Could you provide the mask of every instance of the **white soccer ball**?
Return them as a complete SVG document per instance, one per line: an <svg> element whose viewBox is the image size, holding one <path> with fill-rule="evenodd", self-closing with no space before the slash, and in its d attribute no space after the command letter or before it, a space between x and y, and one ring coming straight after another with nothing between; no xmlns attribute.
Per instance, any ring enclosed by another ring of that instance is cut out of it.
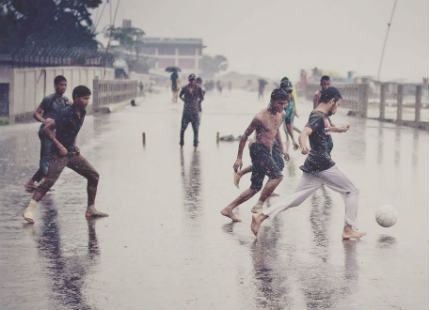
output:
<svg viewBox="0 0 429 310"><path fill-rule="evenodd" d="M377 209L375 214L375 218L378 224L383 227L390 227L394 225L397 221L397 215L398 215L396 210L393 206L389 205L382 205Z"/></svg>

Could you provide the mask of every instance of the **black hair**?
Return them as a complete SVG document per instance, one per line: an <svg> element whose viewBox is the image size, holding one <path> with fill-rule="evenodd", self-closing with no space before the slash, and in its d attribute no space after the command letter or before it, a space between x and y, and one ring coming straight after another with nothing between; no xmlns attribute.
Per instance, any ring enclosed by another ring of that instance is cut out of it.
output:
<svg viewBox="0 0 429 310"><path fill-rule="evenodd" d="M79 85L73 89L72 96L73 100L77 99L75 98L83 97L89 95L91 95L91 92L89 88L83 85Z"/></svg>
<svg viewBox="0 0 429 310"><path fill-rule="evenodd" d="M67 82L66 78L62 75L59 75L55 77L54 80L54 85L58 85L60 82L65 81Z"/></svg>
<svg viewBox="0 0 429 310"><path fill-rule="evenodd" d="M282 89L281 88L277 88L273 90L271 94L271 101L274 100L279 100L277 99L283 100L287 100L287 96L286 92Z"/></svg>
<svg viewBox="0 0 429 310"><path fill-rule="evenodd" d="M321 103L328 103L332 98L336 102L340 99L342 99L342 97L338 89L334 87L329 87L326 89L322 90L320 100Z"/></svg>
<svg viewBox="0 0 429 310"><path fill-rule="evenodd" d="M326 75L323 75L321 78L320 83L321 85L323 81L330 81L330 77Z"/></svg>

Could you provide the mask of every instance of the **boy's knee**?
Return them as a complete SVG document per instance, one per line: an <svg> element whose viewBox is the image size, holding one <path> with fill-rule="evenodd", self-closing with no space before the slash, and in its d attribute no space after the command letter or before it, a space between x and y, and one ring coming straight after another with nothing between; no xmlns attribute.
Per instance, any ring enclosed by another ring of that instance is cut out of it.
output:
<svg viewBox="0 0 429 310"><path fill-rule="evenodd" d="M250 189L252 192L252 194L255 194L261 190L262 186L262 183L261 185L257 184L259 185L252 185L250 188Z"/></svg>

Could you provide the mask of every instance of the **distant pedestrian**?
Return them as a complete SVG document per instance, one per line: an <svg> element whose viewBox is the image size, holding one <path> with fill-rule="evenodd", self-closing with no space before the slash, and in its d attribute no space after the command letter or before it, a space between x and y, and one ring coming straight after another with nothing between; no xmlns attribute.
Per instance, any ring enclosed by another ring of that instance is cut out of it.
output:
<svg viewBox="0 0 429 310"><path fill-rule="evenodd" d="M178 96L180 88L180 83L179 76L177 72L178 71L173 71L171 75L170 76L171 84L171 88L173 95L172 101L175 103L177 103Z"/></svg>
<svg viewBox="0 0 429 310"><path fill-rule="evenodd" d="M189 84L182 88L179 98L184 101L184 105L181 123L180 138L180 145L182 149L184 145L184 134L189 123L191 123L194 135L193 145L196 151L199 143L198 137L200 121L199 113L200 113L199 105L201 98L204 98L203 91L196 83L196 78L195 74L190 74L188 78Z"/></svg>
<svg viewBox="0 0 429 310"><path fill-rule="evenodd" d="M294 92L292 84L288 78L284 77L281 81L280 88L284 90L287 93L289 105L285 109L286 113L284 119L284 124L283 124L286 137L286 150L290 149L289 148L290 140L292 140L293 148L296 150L300 147L295 139L293 126L294 122L294 118L297 114L296 103L296 97L294 96Z"/></svg>
<svg viewBox="0 0 429 310"><path fill-rule="evenodd" d="M219 80L217 80L216 85L217 89L220 94L222 94L223 86L222 82Z"/></svg>
<svg viewBox="0 0 429 310"><path fill-rule="evenodd" d="M206 92L203 87L203 81L201 77L197 77L196 82L197 86L200 87L202 96L198 99L199 103L199 111L201 114L202 110L202 104L201 104L204 99L205 94Z"/></svg>

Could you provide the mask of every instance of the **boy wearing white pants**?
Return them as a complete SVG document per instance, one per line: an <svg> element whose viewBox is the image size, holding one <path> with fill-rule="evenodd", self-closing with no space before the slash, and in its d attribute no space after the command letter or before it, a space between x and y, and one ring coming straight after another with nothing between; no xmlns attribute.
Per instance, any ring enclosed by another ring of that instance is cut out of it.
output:
<svg viewBox="0 0 429 310"><path fill-rule="evenodd" d="M303 175L295 192L272 206L253 216L252 219L251 229L256 236L260 226L266 218L275 216L280 212L284 211L292 207L298 206L324 184L331 189L340 193L344 197L345 203L345 214L344 229L342 235L343 239L360 238L366 234L355 231L358 205L358 191L352 183L340 170L335 164L331 158L330 153L332 146L330 142L330 132L345 132L349 129L348 125L337 128L329 126L328 116L334 115L342 98L340 93L335 87L330 87L322 91L319 106L311 112L308 122L299 138L302 154L308 155L304 165L300 167L303 171ZM307 143L308 138L310 141L310 148L308 148Z"/></svg>

